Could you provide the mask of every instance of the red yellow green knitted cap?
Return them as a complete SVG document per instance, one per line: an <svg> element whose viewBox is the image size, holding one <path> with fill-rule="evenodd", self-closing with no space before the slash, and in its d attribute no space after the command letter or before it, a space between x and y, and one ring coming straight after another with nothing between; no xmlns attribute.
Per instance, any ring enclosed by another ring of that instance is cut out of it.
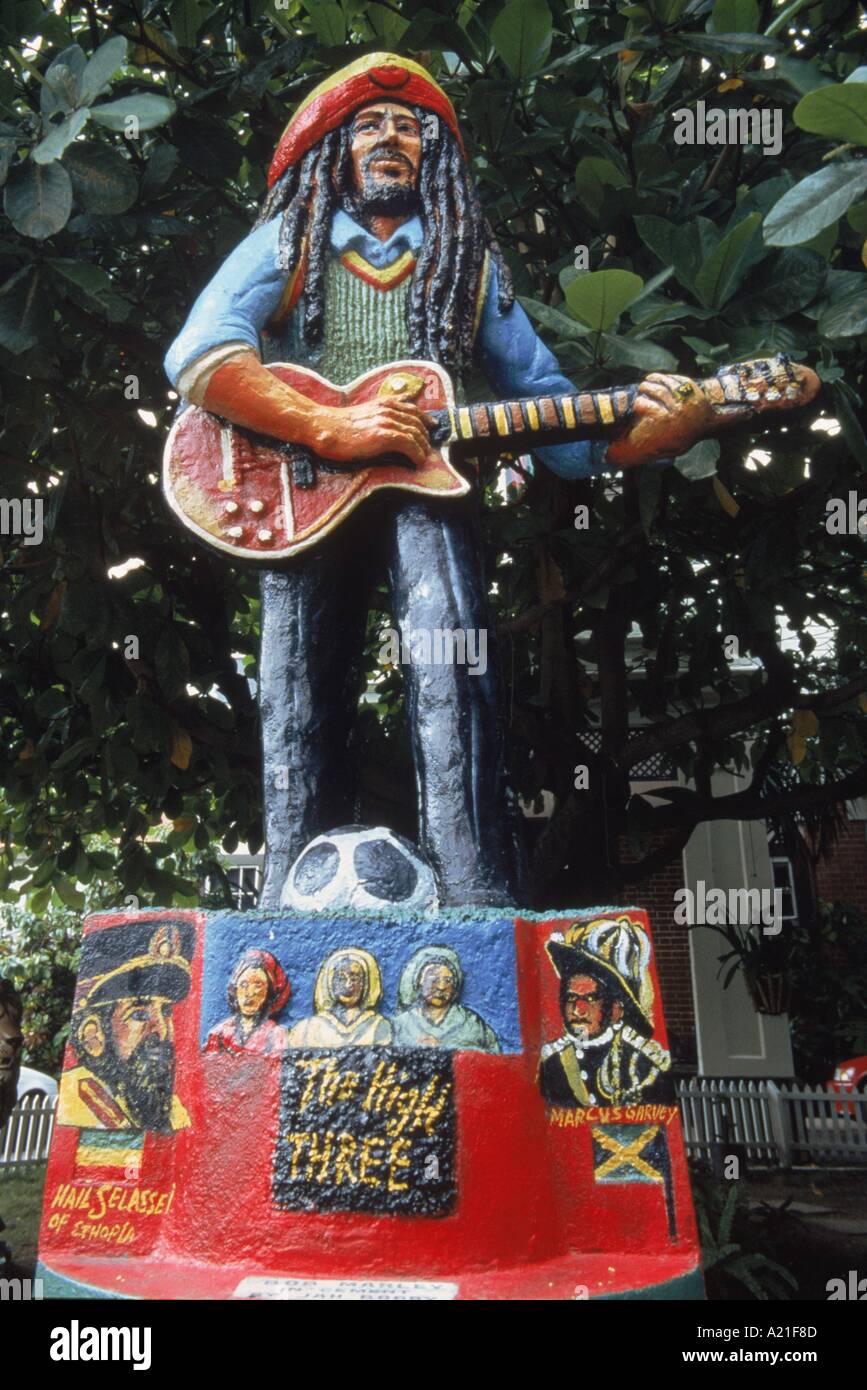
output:
<svg viewBox="0 0 867 1390"><path fill-rule="evenodd" d="M423 107L441 117L449 127L463 149L455 112L447 95L426 70L413 60L385 52L376 52L359 58L320 83L301 103L283 132L269 170L268 181L269 188L322 137L342 124L346 117L362 106L387 96L402 103Z"/></svg>

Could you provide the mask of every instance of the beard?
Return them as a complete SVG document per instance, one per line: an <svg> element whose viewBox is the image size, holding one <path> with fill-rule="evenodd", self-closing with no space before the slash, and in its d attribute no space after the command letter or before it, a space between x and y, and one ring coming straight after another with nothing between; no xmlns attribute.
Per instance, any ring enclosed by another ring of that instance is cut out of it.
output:
<svg viewBox="0 0 867 1390"><path fill-rule="evenodd" d="M120 1061L111 1042L98 1065L91 1061L91 1069L102 1079L106 1080L122 1098L136 1124L143 1130L166 1131L170 1129L171 1108L174 1091L176 1060L174 1043L150 1037L141 1042L126 1061Z"/></svg>
<svg viewBox="0 0 867 1390"><path fill-rule="evenodd" d="M393 153L385 148L373 150L364 160L362 166L362 185L348 199L352 212L363 224L366 217L384 214L398 215L415 211L419 205L418 195L415 188L382 176L375 176L371 170L371 162L386 153ZM395 155L395 158L404 159L403 155Z"/></svg>

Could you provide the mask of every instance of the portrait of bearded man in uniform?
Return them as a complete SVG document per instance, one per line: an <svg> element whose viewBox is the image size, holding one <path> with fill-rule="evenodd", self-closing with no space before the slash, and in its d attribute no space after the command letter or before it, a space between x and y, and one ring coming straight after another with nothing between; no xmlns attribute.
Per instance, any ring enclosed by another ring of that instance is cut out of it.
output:
<svg viewBox="0 0 867 1390"><path fill-rule="evenodd" d="M517 303L507 266L479 201L450 99L426 70L410 59L377 52L364 56L320 84L300 105L279 141L257 225L203 290L166 358L167 373L182 399L259 435L305 447L333 468L352 468L384 454L399 454L419 467L430 445L424 417L411 399L398 396L338 407L314 403L266 370L264 363L282 361L313 368L333 384L344 385L365 372L401 359L432 360L450 373L458 402L465 400L471 374L480 370L500 397L511 399L575 391ZM435 871L442 905L509 905L524 897L518 806L507 777L499 682L478 533L478 488L465 498L429 498L391 492L367 501L314 549L262 574L261 656L258 677L263 749L266 862L260 906L277 907L288 869L313 836L354 819L350 744L362 679L360 664L371 594L384 579L397 629L487 631L489 659L485 674L458 663L408 664L402 674L415 772L419 845ZM710 405L681 378L653 373L639 387L631 425L606 442L579 442L539 448L535 457L564 478L579 478L683 452L708 429ZM237 515L238 534L269 518Z"/></svg>
<svg viewBox="0 0 867 1390"><path fill-rule="evenodd" d="M190 925L144 920L85 934L70 1033L70 1047L78 1060L60 1076L57 1123L86 1129L169 1132L189 1127L190 1117L175 1091L176 1060L173 1011L189 995L194 931Z"/></svg>
<svg viewBox="0 0 867 1390"><path fill-rule="evenodd" d="M665 1099L663 1075L670 1069L670 1055L653 1037L653 986L649 971L651 945L644 928L626 916L574 924L564 933L553 933L545 947L560 981L560 1008L565 1030L561 1037L542 1046L538 1083L545 1099L552 1105L571 1107L599 1106Z"/></svg>

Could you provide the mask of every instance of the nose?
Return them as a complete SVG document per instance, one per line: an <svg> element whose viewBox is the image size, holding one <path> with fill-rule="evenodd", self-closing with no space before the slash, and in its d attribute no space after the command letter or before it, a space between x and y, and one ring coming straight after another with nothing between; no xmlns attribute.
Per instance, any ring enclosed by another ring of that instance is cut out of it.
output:
<svg viewBox="0 0 867 1390"><path fill-rule="evenodd" d="M161 1042L170 1040L173 1034L172 1021L171 1016L162 1005L156 1005L152 1012L146 1032L148 1036L157 1037Z"/></svg>

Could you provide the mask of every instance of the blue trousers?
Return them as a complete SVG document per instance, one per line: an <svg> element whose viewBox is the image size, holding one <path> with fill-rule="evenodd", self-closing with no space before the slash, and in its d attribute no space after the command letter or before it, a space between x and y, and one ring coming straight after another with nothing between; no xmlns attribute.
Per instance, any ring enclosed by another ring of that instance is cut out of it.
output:
<svg viewBox="0 0 867 1390"><path fill-rule="evenodd" d="M260 906L276 907L290 865L315 835L353 821L353 782L350 743L362 680L361 661L372 589L386 582L394 628L409 631L487 631L487 670L473 675L470 664L452 662L402 665L417 796L419 846L435 871L442 905L509 905L520 901L524 885L519 810L507 776L496 645L488 611L479 540L475 499L417 500L398 494L382 494L368 501L318 546L284 569L263 571L259 698L262 733L266 865Z"/></svg>

